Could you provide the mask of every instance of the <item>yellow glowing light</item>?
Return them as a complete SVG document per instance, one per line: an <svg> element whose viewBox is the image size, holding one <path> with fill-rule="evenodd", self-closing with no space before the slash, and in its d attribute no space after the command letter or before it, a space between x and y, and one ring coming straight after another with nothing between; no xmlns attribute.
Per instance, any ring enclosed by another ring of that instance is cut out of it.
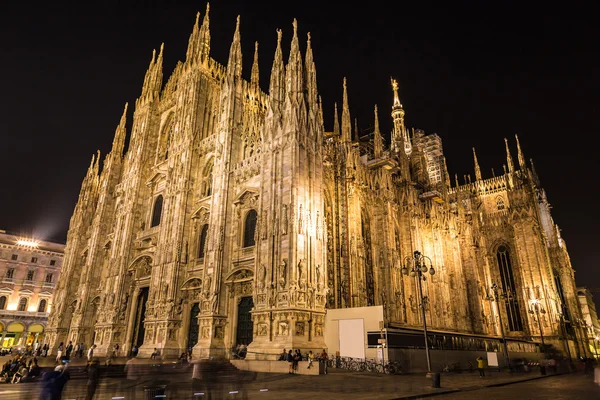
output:
<svg viewBox="0 0 600 400"><path fill-rule="evenodd" d="M21 239L17 241L17 245L25 246L30 247L38 247L39 245L39 243L35 241L31 240L29 240Z"/></svg>

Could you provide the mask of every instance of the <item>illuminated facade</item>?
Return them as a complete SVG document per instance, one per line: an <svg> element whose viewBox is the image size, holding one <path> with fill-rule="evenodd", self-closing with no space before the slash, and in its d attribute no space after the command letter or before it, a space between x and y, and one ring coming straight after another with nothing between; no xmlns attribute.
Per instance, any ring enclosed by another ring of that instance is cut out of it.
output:
<svg viewBox="0 0 600 400"><path fill-rule="evenodd" d="M583 319L580 324L581 328L583 328L587 337L589 352L597 358L600 356L599 350L600 348L600 324L598 317L595 303L591 291L586 287L577 287L577 293L578 297Z"/></svg>
<svg viewBox="0 0 600 400"><path fill-rule="evenodd" d="M0 230L0 347L4 348L33 346L36 342L43 343L49 313L52 308L54 287L59 277L63 259L65 245L44 241L35 241L31 239L24 239Z"/></svg>
<svg viewBox="0 0 600 400"><path fill-rule="evenodd" d="M280 30L267 95L259 86L257 44L249 81L243 79L239 18L226 67L211 59L208 9L202 21L196 20L186 55L163 85L163 48L154 53L136 104L128 149L123 155L126 134L126 111L117 127L112 149L100 167L100 156L91 159L70 224L63 277L57 287L58 306L50 316L48 335L54 350L60 341L96 343L100 355L118 342L126 351L137 345L143 358L159 347L165 356L176 356L190 347L196 356L228 356L228 349L238 343L249 343L249 358L273 358L284 348L322 351L325 313L328 308L383 305L387 326L422 326L414 283L400 274L401 261L417 249L432 259L438 273L426 283L428 324L436 329L499 336L498 311L505 317L507 336L539 341L538 315L529 312L537 300L542 305L541 324L546 343L574 343L577 334L562 315L580 315L569 257L537 175L518 146L518 162L514 164L508 146L505 173L485 180L475 159L475 180L451 184L440 138L419 133L409 137L396 81L391 84L393 129L389 148L384 147L376 106L370 151L353 141L349 100L344 79L340 115L336 108L332 131L325 131L310 38L302 55L295 20L289 58L284 64ZM510 296L497 308L487 295L494 281Z"/></svg>

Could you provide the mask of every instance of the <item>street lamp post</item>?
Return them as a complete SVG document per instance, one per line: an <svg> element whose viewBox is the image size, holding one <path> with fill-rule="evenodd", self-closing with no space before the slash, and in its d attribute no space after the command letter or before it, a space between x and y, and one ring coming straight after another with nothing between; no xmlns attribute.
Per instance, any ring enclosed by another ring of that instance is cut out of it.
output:
<svg viewBox="0 0 600 400"><path fill-rule="evenodd" d="M405 258L405 264L402 268L402 274L417 278L417 284L422 314L425 345L428 372L426 376L431 376L432 371L431 368L431 364L427 333L425 305L427 301L427 297L423 295L421 282L426 280L426 274L428 271L430 275L434 275L435 271L430 258L423 255L418 251L414 251L413 255ZM427 262L429 260L429 267L428 269Z"/></svg>
<svg viewBox="0 0 600 400"><path fill-rule="evenodd" d="M537 315L538 324L540 332L540 336L542 348L542 352L545 360L545 345L543 333L543 329L541 321L540 313L545 314L546 312L537 298L532 303L533 309L528 310L530 314L536 313ZM546 375L545 366L541 365L540 371L542 375Z"/></svg>
<svg viewBox="0 0 600 400"><path fill-rule="evenodd" d="M496 283L493 283L491 287L493 297L488 295L487 299L490 300L495 301L496 303L499 320L504 351L506 362L510 372L512 369L510 358L506 341L504 328L500 306L500 301L499 303L500 298L504 299L507 297L505 293L500 293L500 289Z"/></svg>

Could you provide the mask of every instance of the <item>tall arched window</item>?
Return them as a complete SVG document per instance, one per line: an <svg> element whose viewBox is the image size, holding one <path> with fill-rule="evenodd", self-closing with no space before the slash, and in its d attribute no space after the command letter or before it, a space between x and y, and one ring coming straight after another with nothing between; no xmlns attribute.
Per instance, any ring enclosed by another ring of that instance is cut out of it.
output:
<svg viewBox="0 0 600 400"><path fill-rule="evenodd" d="M202 227L199 239L198 258L204 258L205 254L205 249L207 240L208 230L208 224L206 224Z"/></svg>
<svg viewBox="0 0 600 400"><path fill-rule="evenodd" d="M504 201L502 197L497 197L496 202L497 210L503 210L505 209L505 205Z"/></svg>
<svg viewBox="0 0 600 400"><path fill-rule="evenodd" d="M19 302L18 307L18 311L25 311L27 310L28 300L26 297L22 297Z"/></svg>
<svg viewBox="0 0 600 400"><path fill-rule="evenodd" d="M0 296L0 310L4 310L6 307L7 297L5 296Z"/></svg>
<svg viewBox="0 0 600 400"><path fill-rule="evenodd" d="M508 296L505 300L509 331L523 331L523 325L520 311L518 303L516 287L509 251L507 247L502 244L497 251L497 260L499 268L501 281L503 290Z"/></svg>
<svg viewBox="0 0 600 400"><path fill-rule="evenodd" d="M151 223L151 227L154 227L159 225L161 221L161 217L163 204L163 197L164 196L160 195L155 199L153 210Z"/></svg>
<svg viewBox="0 0 600 400"><path fill-rule="evenodd" d="M203 174L201 192L201 197L206 197L211 196L212 193L213 167L212 161L210 161L208 165L206 167Z"/></svg>
<svg viewBox="0 0 600 400"><path fill-rule="evenodd" d="M255 235L257 220L257 212L254 210L252 210L247 213L245 220L244 229L243 243L243 247L250 247L255 245Z"/></svg>
<svg viewBox="0 0 600 400"><path fill-rule="evenodd" d="M39 304L38 308L38 312L46 312L46 309L47 303L46 299L42 299Z"/></svg>

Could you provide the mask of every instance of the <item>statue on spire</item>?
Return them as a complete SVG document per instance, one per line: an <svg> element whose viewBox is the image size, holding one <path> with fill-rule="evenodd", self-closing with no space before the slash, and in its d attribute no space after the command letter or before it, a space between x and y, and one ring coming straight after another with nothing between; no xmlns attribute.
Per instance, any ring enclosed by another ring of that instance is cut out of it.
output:
<svg viewBox="0 0 600 400"><path fill-rule="evenodd" d="M402 108L402 105L399 98L398 89L398 83L396 79L390 78L393 91L394 91L394 99L393 108L399 107Z"/></svg>

